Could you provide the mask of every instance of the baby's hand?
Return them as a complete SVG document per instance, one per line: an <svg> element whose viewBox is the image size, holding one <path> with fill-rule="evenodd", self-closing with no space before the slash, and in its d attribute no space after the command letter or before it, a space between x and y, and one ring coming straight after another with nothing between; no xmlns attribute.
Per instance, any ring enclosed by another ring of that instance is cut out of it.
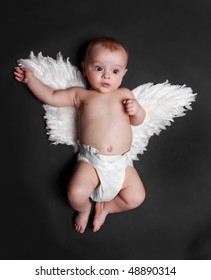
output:
<svg viewBox="0 0 211 280"><path fill-rule="evenodd" d="M140 108L140 106L138 102L136 101L138 100L132 99L127 99L123 101L123 105L124 103L125 110L129 116L133 116L137 114L139 112Z"/></svg>
<svg viewBox="0 0 211 280"><path fill-rule="evenodd" d="M32 77L34 77L34 75L32 71L27 68L23 66L18 66L20 67L15 67L14 75L16 80L22 83L27 84Z"/></svg>

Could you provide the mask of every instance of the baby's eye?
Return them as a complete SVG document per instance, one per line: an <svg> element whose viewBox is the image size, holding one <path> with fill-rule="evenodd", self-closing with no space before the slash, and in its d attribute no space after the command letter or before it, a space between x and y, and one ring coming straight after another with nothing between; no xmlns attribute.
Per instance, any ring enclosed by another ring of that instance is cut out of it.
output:
<svg viewBox="0 0 211 280"><path fill-rule="evenodd" d="M103 70L103 68L99 66L95 66L97 67L95 68L97 72L98 70L99 72Z"/></svg>
<svg viewBox="0 0 211 280"><path fill-rule="evenodd" d="M115 74L118 74L120 72L118 71L120 70L117 69L113 70L114 75Z"/></svg>

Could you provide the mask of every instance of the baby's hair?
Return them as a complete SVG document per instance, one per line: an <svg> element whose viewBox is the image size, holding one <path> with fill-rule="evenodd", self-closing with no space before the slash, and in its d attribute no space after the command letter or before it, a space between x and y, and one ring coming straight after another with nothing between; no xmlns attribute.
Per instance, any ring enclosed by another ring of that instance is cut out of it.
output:
<svg viewBox="0 0 211 280"><path fill-rule="evenodd" d="M125 45L119 41L113 38L109 37L100 37L91 41L88 45L86 49L85 56L85 60L90 53L90 52L94 46L99 45L97 44L101 45L106 48L113 52L114 51L121 49L123 49L125 52L128 59L128 51Z"/></svg>

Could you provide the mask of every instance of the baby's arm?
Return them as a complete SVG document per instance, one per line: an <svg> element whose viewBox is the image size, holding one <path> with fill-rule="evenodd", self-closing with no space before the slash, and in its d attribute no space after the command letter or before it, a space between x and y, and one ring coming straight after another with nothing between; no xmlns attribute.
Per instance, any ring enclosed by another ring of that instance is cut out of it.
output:
<svg viewBox="0 0 211 280"><path fill-rule="evenodd" d="M62 107L63 106L74 106L75 104L75 88L72 88L64 90L55 90L51 88L51 87L44 84L34 76L33 72L27 68L23 66L19 66L21 67L16 67L14 72L15 78L18 81L25 84L36 97L41 101L49 105Z"/></svg>
<svg viewBox="0 0 211 280"><path fill-rule="evenodd" d="M132 94L131 98L129 98L123 101L124 107L125 105L125 110L129 116L130 117L130 121L131 125L137 126L141 124L144 121L145 117L146 114L144 110Z"/></svg>

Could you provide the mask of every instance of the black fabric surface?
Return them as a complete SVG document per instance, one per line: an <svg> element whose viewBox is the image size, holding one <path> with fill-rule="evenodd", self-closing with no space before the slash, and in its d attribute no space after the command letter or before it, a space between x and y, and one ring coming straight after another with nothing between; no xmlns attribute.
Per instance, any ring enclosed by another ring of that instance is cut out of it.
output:
<svg viewBox="0 0 211 280"><path fill-rule="evenodd" d="M1 109L1 158L0 207L0 259L211 259L211 162L210 158L211 154L211 112L210 108L211 38L210 34L211 18L211 2L207 0L150 1L68 1L64 0L24 1L7 1L7 6L1 7L1 57L0 61ZM123 85L131 89L146 82L163 82L167 80L173 84L185 84L191 87L198 95L192 111L188 111L186 117L175 119L174 123L159 135L152 137L147 150L135 165L144 183L147 195L144 204L135 210L108 216L106 221L99 233L92 233L91 222L83 235L76 233L73 228L74 212L68 204L66 197L66 187L75 162L75 155L70 147L63 145L54 146L47 140L42 104L22 85L13 79L13 69L18 58L27 58L32 49L36 55L39 51L54 58L59 51L74 64L80 66L81 54L87 41L101 35L114 37L124 42L129 50L129 69Z"/></svg>

